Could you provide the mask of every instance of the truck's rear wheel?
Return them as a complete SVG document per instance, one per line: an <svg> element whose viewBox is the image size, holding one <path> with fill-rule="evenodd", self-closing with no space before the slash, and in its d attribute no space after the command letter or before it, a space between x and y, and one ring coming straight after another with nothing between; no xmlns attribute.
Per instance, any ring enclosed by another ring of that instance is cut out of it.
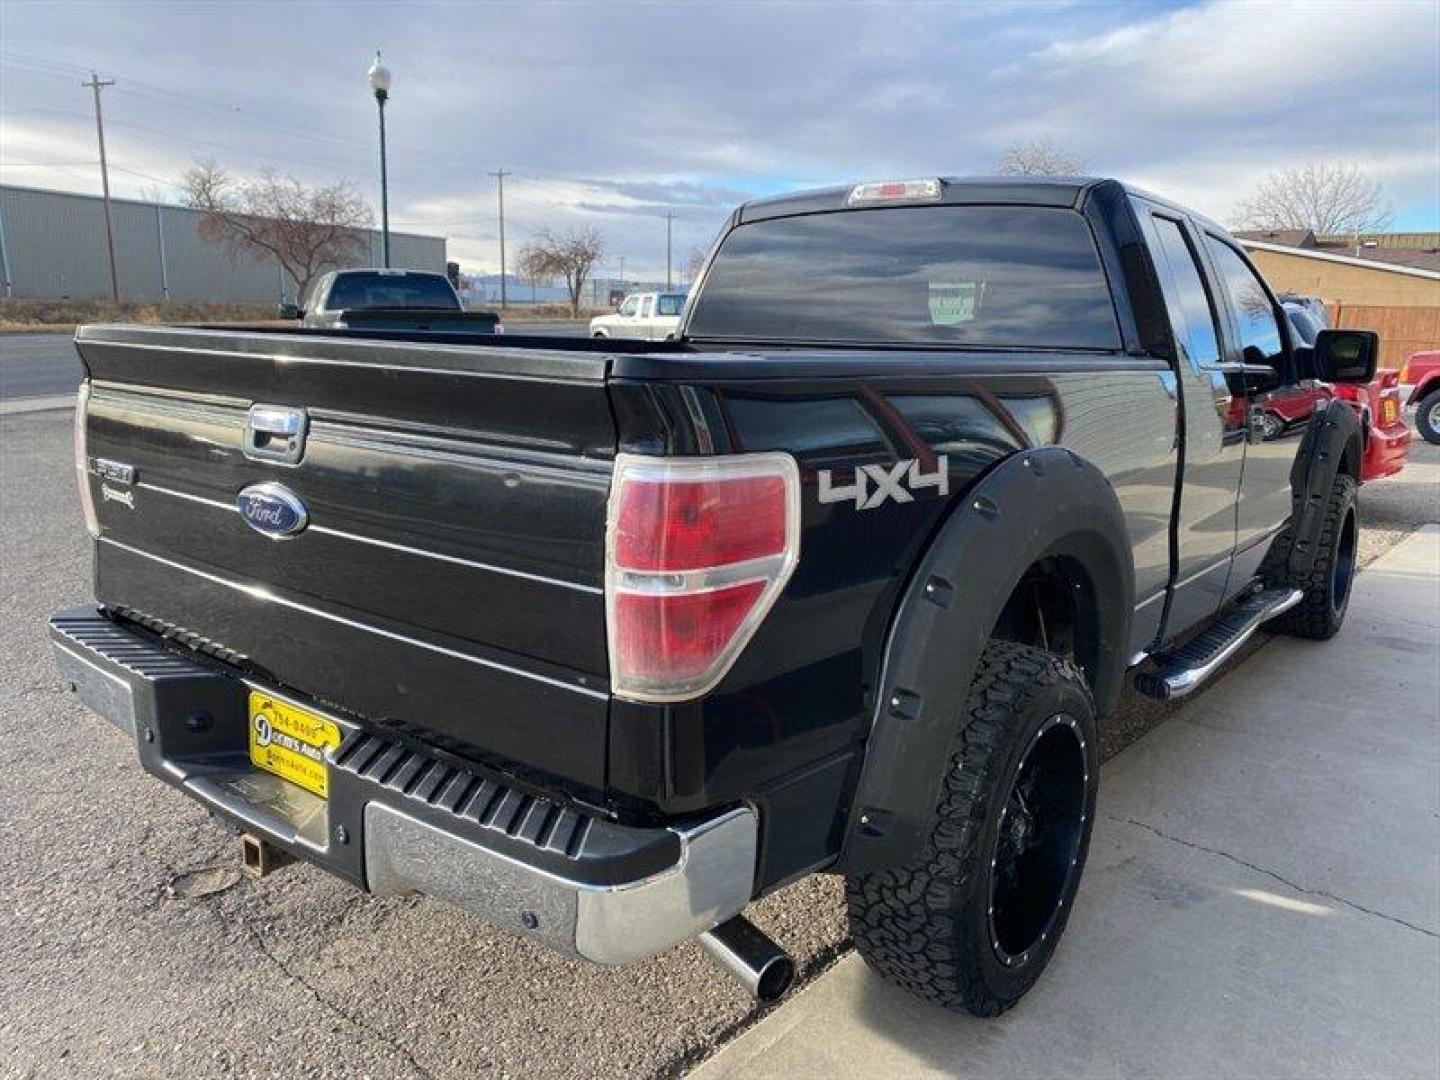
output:
<svg viewBox="0 0 1440 1080"><path fill-rule="evenodd" d="M904 866L848 879L847 898L851 933L863 958L887 980L927 1000L985 1017L1008 1010L1034 983L1050 959L1067 920L1086 858L1098 783L1097 737L1093 701L1082 674L1068 661L1033 647L997 641L986 647L961 713L928 844L916 859Z"/></svg>
<svg viewBox="0 0 1440 1080"><path fill-rule="evenodd" d="M1300 603L1268 624L1271 629L1294 636L1325 640L1338 633L1347 610L1357 558L1359 525L1356 507L1357 482L1343 472L1335 477L1326 505L1314 559L1308 572L1302 575L1291 572L1288 565L1290 545L1283 537L1268 558L1267 584L1302 589L1305 594Z"/></svg>

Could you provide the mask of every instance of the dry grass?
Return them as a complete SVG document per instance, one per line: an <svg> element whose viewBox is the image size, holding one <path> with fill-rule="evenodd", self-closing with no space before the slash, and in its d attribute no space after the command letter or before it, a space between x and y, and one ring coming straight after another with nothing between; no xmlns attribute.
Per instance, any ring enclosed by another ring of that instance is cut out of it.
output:
<svg viewBox="0 0 1440 1080"><path fill-rule="evenodd" d="M570 306L564 303L512 304L506 307L503 312L504 320L522 323L528 322L573 321L577 319L588 319L595 316L613 313L613 308L591 308L582 306L577 314L572 313ZM493 310L500 310L498 304L481 303L476 305L476 309Z"/></svg>
<svg viewBox="0 0 1440 1080"><path fill-rule="evenodd" d="M0 330L72 332L76 325L87 323L116 322L150 324L212 322L255 322L274 320L276 312L275 304L259 304L181 302L161 303L115 303L108 301L76 299L2 299L0 303Z"/></svg>

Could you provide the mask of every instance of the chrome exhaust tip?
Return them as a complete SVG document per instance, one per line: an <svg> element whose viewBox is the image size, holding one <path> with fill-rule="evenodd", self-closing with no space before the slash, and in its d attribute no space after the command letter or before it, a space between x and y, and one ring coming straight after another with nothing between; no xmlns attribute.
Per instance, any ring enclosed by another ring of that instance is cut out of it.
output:
<svg viewBox="0 0 1440 1080"><path fill-rule="evenodd" d="M794 981L795 966L791 957L767 935L742 915L738 915L698 936L699 943L717 963L759 1001L772 1002L784 995Z"/></svg>

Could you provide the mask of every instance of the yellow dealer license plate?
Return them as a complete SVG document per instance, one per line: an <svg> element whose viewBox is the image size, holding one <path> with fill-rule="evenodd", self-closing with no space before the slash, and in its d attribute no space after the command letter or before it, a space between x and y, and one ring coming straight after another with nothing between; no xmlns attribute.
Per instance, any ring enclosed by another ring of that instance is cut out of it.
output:
<svg viewBox="0 0 1440 1080"><path fill-rule="evenodd" d="M328 768L324 753L341 743L341 730L331 721L266 694L252 691L249 696L249 755L253 765L293 783L323 798L328 797Z"/></svg>

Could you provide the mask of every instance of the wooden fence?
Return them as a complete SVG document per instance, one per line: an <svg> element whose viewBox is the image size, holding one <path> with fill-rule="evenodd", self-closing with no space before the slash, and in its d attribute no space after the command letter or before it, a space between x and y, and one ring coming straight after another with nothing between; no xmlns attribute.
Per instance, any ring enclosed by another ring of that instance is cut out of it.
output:
<svg viewBox="0 0 1440 1080"><path fill-rule="evenodd" d="M1399 368L1412 352L1427 349L1440 349L1440 307L1371 306L1338 303L1329 305L1331 325L1340 328L1370 329L1379 332L1381 344L1380 367Z"/></svg>

